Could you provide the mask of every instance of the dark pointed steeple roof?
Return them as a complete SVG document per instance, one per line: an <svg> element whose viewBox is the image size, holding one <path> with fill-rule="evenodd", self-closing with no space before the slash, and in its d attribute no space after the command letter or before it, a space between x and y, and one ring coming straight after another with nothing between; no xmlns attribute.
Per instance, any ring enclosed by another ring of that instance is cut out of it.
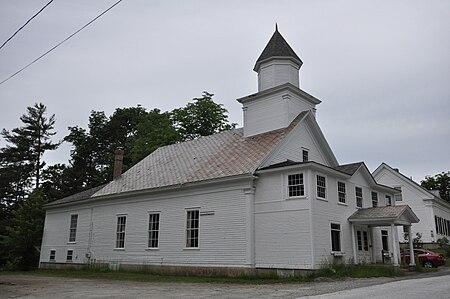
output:
<svg viewBox="0 0 450 299"><path fill-rule="evenodd" d="M264 61L273 57L278 57L289 58L293 60L297 63L301 65L302 63L301 59L297 55L280 33L279 33L277 25L276 26L275 31L268 43L259 57L256 62L254 69L256 72L260 64Z"/></svg>

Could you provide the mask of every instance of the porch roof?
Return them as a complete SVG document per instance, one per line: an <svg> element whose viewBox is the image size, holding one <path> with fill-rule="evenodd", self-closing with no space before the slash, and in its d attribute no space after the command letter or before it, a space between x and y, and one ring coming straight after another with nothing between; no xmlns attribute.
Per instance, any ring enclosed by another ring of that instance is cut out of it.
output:
<svg viewBox="0 0 450 299"><path fill-rule="evenodd" d="M413 223L418 223L419 219L411 209L408 205L400 205L396 206L387 206L381 207L363 208L358 210L354 213L348 218L349 222L356 224L362 224L372 226L388 226L392 224L397 225L410 225Z"/></svg>

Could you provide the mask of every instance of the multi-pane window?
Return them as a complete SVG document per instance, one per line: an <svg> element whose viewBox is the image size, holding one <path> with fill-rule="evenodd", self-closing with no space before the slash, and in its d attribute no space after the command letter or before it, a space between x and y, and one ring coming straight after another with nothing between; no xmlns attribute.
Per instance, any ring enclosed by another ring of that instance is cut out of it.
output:
<svg viewBox="0 0 450 299"><path fill-rule="evenodd" d="M363 197L362 188L360 187L355 187L356 201L356 207L361 208L363 207Z"/></svg>
<svg viewBox="0 0 450 299"><path fill-rule="evenodd" d="M393 187L399 191L399 192L394 195L395 202L396 201L400 201L404 200L402 198L402 190L400 186L396 187Z"/></svg>
<svg viewBox="0 0 450 299"><path fill-rule="evenodd" d="M340 235L341 231L340 228L340 224L331 223L331 243L332 251L336 251L337 252L341 251L341 239Z"/></svg>
<svg viewBox="0 0 450 299"><path fill-rule="evenodd" d="M160 215L159 213L150 213L149 215L148 236L148 248L158 248L159 238Z"/></svg>
<svg viewBox="0 0 450 299"><path fill-rule="evenodd" d="M50 254L49 259L51 261L55 261L56 251L57 250L50 250Z"/></svg>
<svg viewBox="0 0 450 299"><path fill-rule="evenodd" d="M189 210L187 211L186 234L186 248L198 248L199 246L199 210Z"/></svg>
<svg viewBox="0 0 450 299"><path fill-rule="evenodd" d="M324 176L318 175L316 176L317 188L317 197L322 198L326 198L326 179Z"/></svg>
<svg viewBox="0 0 450 299"><path fill-rule="evenodd" d="M68 250L67 252L66 261L68 262L72 262L73 260L73 250Z"/></svg>
<svg viewBox="0 0 450 299"><path fill-rule="evenodd" d="M306 150L302 150L302 154L303 162L305 162L309 161L309 152Z"/></svg>
<svg viewBox="0 0 450 299"><path fill-rule="evenodd" d="M346 203L346 184L343 182L338 181L338 202L341 203Z"/></svg>
<svg viewBox="0 0 450 299"><path fill-rule="evenodd" d="M368 251L369 247L368 240L368 235L367 231L363 231L363 236L364 246L364 250L367 251Z"/></svg>
<svg viewBox="0 0 450 299"><path fill-rule="evenodd" d="M388 231L386 230L381 230L382 242L382 248L384 251L388 251L389 250Z"/></svg>
<svg viewBox="0 0 450 299"><path fill-rule="evenodd" d="M385 196L386 200L386 206L391 206L392 204L391 196L389 195L387 195Z"/></svg>
<svg viewBox="0 0 450 299"><path fill-rule="evenodd" d="M78 215L76 214L72 215L71 214L70 227L69 238L69 242L74 242L76 241L76 237L77 225Z"/></svg>
<svg viewBox="0 0 450 299"><path fill-rule="evenodd" d="M371 192L372 201L372 205L373 207L377 207L378 205L378 196L377 192Z"/></svg>
<svg viewBox="0 0 450 299"><path fill-rule="evenodd" d="M304 196L304 186L303 173L298 173L300 174L296 174L288 175L288 197Z"/></svg>
<svg viewBox="0 0 450 299"><path fill-rule="evenodd" d="M116 238L116 248L124 248L125 242L125 234L126 220L126 216L124 215L122 215L117 217L117 221Z"/></svg>
<svg viewBox="0 0 450 299"><path fill-rule="evenodd" d="M437 234L449 236L450 234L450 221L441 217L437 216L435 216L436 232Z"/></svg>
<svg viewBox="0 0 450 299"><path fill-rule="evenodd" d="M361 251L363 247L362 244L362 238L361 231L358 230L357 233L357 240L358 250Z"/></svg>

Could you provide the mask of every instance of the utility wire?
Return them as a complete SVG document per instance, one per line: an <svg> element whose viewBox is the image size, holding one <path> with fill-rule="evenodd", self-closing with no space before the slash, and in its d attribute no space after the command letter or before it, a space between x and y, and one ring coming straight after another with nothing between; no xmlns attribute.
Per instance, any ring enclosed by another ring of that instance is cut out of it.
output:
<svg viewBox="0 0 450 299"><path fill-rule="evenodd" d="M7 78L0 82L0 85L4 83L15 76L20 73L39 60L45 56L65 42L67 41L85 28L91 24L118 4L123 1L121 0L120 0L116 2L111 6L86 24L72 34L56 45L47 51L31 62Z"/></svg>
<svg viewBox="0 0 450 299"><path fill-rule="evenodd" d="M16 34L20 31L33 19L38 15L49 5L54 1L52 0L51 0L35 14L28 20L27 20L25 24L22 25L19 29L15 31L15 33L4 42L0 47L1 50Z"/></svg>

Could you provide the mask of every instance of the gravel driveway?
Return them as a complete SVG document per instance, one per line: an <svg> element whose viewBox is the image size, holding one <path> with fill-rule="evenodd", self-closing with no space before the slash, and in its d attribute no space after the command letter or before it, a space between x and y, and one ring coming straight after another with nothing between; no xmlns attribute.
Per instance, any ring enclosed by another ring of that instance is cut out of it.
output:
<svg viewBox="0 0 450 299"><path fill-rule="evenodd" d="M313 283L283 284L257 285L229 284L187 283L153 282L143 282L121 281L94 279L82 279L20 275L0 275L0 298L213 298L217 299L226 298L293 298L316 295L367 286L375 285L408 278L381 278L359 279L348 279L336 281L327 280ZM449 269L443 269L438 273L429 273L412 276L421 277L450 274Z"/></svg>

